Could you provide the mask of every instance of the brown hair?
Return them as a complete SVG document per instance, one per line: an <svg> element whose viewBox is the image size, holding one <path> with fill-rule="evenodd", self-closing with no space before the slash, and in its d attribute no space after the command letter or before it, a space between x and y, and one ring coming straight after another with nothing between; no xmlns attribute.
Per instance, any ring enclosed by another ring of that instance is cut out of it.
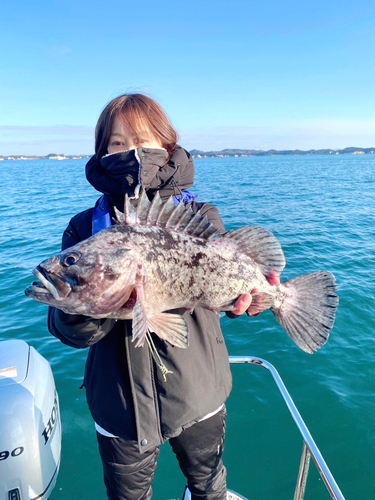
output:
<svg viewBox="0 0 375 500"><path fill-rule="evenodd" d="M123 118L127 126L138 136L146 130L164 146L170 156L176 145L178 138L178 134L171 124L165 113L159 104L148 96L141 94L125 94L119 96L108 103L102 112L98 120L95 132L95 149L96 155L99 160L107 153L107 149L115 117L120 114Z"/></svg>

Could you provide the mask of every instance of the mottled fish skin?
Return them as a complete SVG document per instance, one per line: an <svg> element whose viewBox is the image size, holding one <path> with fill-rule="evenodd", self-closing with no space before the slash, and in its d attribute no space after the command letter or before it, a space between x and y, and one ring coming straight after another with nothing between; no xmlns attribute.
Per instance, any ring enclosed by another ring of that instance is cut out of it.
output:
<svg viewBox="0 0 375 500"><path fill-rule="evenodd" d="M161 228L144 226L134 227L123 227L119 226L117 240L131 241L137 249L137 256L133 255L138 265L138 276L144 283L144 300L147 313L153 313L178 308L201 307L216 311L231 310L233 306L233 302L240 294L249 292L255 288L277 295L277 288L270 285L259 268L250 257L240 253L234 244L230 241L223 242L220 240L208 241L178 233L174 233ZM124 319L120 311L111 316L120 319Z"/></svg>
<svg viewBox="0 0 375 500"><path fill-rule="evenodd" d="M255 226L248 226L221 235L204 218L181 205L175 207L170 199L164 206L157 196L151 205L144 192L136 209L126 200L124 215L118 213L121 223L106 229L51 258L41 263L33 273L42 281L27 288L26 295L71 314L80 314L98 318L133 319L133 337L137 346L143 344L148 329L179 347L188 347L187 325L181 316L164 313L169 310L201 307L214 311L231 311L235 300L242 294L257 289L257 293L253 296L252 313L270 308L292 339L306 352L312 352L325 343L332 327L338 302L334 276L324 271L303 276L276 286L270 285L265 277L272 268L281 273L286 263L280 244L270 232ZM303 295L303 303L298 299Z"/></svg>

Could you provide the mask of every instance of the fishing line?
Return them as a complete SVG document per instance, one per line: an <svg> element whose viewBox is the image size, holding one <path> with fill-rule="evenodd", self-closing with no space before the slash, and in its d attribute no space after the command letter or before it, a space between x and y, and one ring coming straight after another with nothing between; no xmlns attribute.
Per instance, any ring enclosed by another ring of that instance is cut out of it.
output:
<svg viewBox="0 0 375 500"><path fill-rule="evenodd" d="M167 368L161 359L158 352L156 348L153 340L151 336L151 332L148 330L146 334L146 338L148 346L149 346L150 352L157 366L161 372L163 377L164 382L166 382L166 375L169 374L173 374L173 372L167 369Z"/></svg>

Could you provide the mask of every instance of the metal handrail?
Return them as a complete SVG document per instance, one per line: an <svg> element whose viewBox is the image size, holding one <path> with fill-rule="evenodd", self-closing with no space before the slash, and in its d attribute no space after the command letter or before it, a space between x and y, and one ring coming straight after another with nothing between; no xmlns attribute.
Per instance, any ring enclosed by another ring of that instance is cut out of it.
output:
<svg viewBox="0 0 375 500"><path fill-rule="evenodd" d="M270 363L260 358L249 356L229 356L230 363L235 364L245 363L258 365L267 369L271 374L287 406L292 417L295 422L304 442L303 447L299 471L295 493L294 500L303 500L310 456L311 455L332 499L337 500L345 500L343 495L313 439L307 427L297 409L276 368Z"/></svg>

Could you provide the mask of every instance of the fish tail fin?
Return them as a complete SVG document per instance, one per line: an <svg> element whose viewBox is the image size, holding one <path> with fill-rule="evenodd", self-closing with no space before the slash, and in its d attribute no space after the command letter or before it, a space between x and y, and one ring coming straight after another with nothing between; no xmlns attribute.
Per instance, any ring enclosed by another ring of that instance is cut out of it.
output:
<svg viewBox="0 0 375 500"><path fill-rule="evenodd" d="M311 354L327 342L329 335L334 323L335 315L339 300L337 295L334 293L337 289L335 282L335 277L330 272L322 271L312 273L303 275L285 282L281 285L285 291L285 297L280 307L271 309L277 320L294 342L304 351Z"/></svg>

